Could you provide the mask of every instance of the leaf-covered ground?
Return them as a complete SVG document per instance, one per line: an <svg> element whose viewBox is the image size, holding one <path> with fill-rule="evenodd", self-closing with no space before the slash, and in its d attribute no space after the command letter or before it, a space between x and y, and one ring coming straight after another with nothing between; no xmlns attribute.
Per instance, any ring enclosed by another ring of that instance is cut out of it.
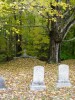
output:
<svg viewBox="0 0 75 100"><path fill-rule="evenodd" d="M3 76L5 80L6 88L6 90L0 90L0 100L75 100L75 60L67 60L60 63L68 64L70 69L70 79L72 86L73 87L65 88L59 88L61 89L56 88L56 85L58 73L58 64L47 64L44 62L40 61L36 59L26 58L22 58L20 59L16 59L11 61L4 64L0 64L0 76ZM42 91L31 91L30 89L30 85L31 81L33 78L33 70L34 66L37 66L35 65L40 65L44 66L45 70L45 80L46 90Z"/></svg>

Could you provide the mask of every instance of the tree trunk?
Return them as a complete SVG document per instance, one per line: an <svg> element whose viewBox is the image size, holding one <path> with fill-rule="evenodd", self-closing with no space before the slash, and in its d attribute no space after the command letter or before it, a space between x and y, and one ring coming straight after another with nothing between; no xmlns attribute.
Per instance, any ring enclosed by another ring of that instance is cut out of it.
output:
<svg viewBox="0 0 75 100"><path fill-rule="evenodd" d="M18 57L22 55L22 47L21 47L22 35L20 35L16 34L16 56Z"/></svg>
<svg viewBox="0 0 75 100"><path fill-rule="evenodd" d="M48 62L50 63L55 62L56 63L60 62L60 42L58 42L54 41L53 37L50 37L50 45L49 52L50 56L49 54L49 58Z"/></svg>
<svg viewBox="0 0 75 100"><path fill-rule="evenodd" d="M18 57L22 55L22 49L21 45L22 41L22 34L16 34L15 39L16 37L16 56ZM21 12L20 10L19 15L20 27L22 24L22 18L21 20L22 10ZM14 16L15 22L17 19L17 18L15 14L15 13L14 11ZM15 9L15 8L14 7L14 9ZM21 31L21 28L20 29Z"/></svg>

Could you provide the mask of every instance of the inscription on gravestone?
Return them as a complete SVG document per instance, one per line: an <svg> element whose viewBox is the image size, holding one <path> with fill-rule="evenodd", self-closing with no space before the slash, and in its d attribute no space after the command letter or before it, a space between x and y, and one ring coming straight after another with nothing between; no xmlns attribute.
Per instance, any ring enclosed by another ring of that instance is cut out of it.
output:
<svg viewBox="0 0 75 100"><path fill-rule="evenodd" d="M69 78L69 66L65 64L60 64L62 65L59 65L58 73L58 77L57 86L58 88L65 87L70 87L71 85Z"/></svg>
<svg viewBox="0 0 75 100"><path fill-rule="evenodd" d="M33 76L33 80L30 86L30 89L33 90L42 90L46 89L46 87L44 81L44 67L40 66L35 66L34 69Z"/></svg>

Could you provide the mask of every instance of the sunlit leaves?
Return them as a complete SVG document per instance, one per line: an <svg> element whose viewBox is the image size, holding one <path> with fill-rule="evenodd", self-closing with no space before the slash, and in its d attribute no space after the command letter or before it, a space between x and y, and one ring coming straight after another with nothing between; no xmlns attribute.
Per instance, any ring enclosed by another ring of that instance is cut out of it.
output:
<svg viewBox="0 0 75 100"><path fill-rule="evenodd" d="M11 34L10 33L7 29L6 32L7 34Z"/></svg>
<svg viewBox="0 0 75 100"><path fill-rule="evenodd" d="M56 20L55 17L59 16L60 17L62 18L63 14L63 10L64 12L67 8L68 6L66 3L62 2L58 2L46 0L42 0L38 1L40 0L35 1L37 0L30 2L29 3L28 11L31 12L36 15L38 14L45 18L46 19L50 19L51 20L52 19L53 20L52 16L53 17L54 17L54 22ZM60 11L58 10L59 9L60 9ZM60 12L61 12L61 13L60 14ZM57 8L58 7L58 9Z"/></svg>
<svg viewBox="0 0 75 100"><path fill-rule="evenodd" d="M0 17L3 17L9 14L10 10L8 9L10 9L9 4L5 3L7 2L0 1Z"/></svg>
<svg viewBox="0 0 75 100"><path fill-rule="evenodd" d="M20 32L20 30L14 27L12 27L12 31L15 33L19 34Z"/></svg>
<svg viewBox="0 0 75 100"><path fill-rule="evenodd" d="M18 1L10 2L9 3L5 1L3 2L4 1L0 1L0 11L3 17L5 13L5 15L8 14L10 12L11 14L14 10L16 14L17 13L19 12L17 11L23 11L23 12L27 10L28 11L36 15L38 15L36 14L40 15L46 19L50 19L51 20L53 16L55 19L55 16L60 16L60 17L64 14L61 12L65 11L68 6L66 3L62 2L57 2L54 0L31 0L27 1L29 0L24 0L20 1L16 0ZM61 14L60 12L59 14L59 11L57 9L58 6L60 9Z"/></svg>

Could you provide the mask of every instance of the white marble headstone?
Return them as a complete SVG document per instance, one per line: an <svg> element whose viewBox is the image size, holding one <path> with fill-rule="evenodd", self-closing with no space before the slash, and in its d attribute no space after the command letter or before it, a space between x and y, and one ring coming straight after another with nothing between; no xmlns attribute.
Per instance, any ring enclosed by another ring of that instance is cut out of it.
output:
<svg viewBox="0 0 75 100"><path fill-rule="evenodd" d="M45 84L44 83L44 67L42 66L35 66L34 69L33 76L33 80L30 86L30 89L33 90L42 90L46 88Z"/></svg>
<svg viewBox="0 0 75 100"><path fill-rule="evenodd" d="M36 83L43 83L44 81L44 67L40 66L35 66L34 69L33 78L33 82Z"/></svg>
<svg viewBox="0 0 75 100"><path fill-rule="evenodd" d="M62 87L70 87L71 85L69 78L69 66L65 64L61 64L60 66L59 64L58 75L57 87L61 88Z"/></svg>

